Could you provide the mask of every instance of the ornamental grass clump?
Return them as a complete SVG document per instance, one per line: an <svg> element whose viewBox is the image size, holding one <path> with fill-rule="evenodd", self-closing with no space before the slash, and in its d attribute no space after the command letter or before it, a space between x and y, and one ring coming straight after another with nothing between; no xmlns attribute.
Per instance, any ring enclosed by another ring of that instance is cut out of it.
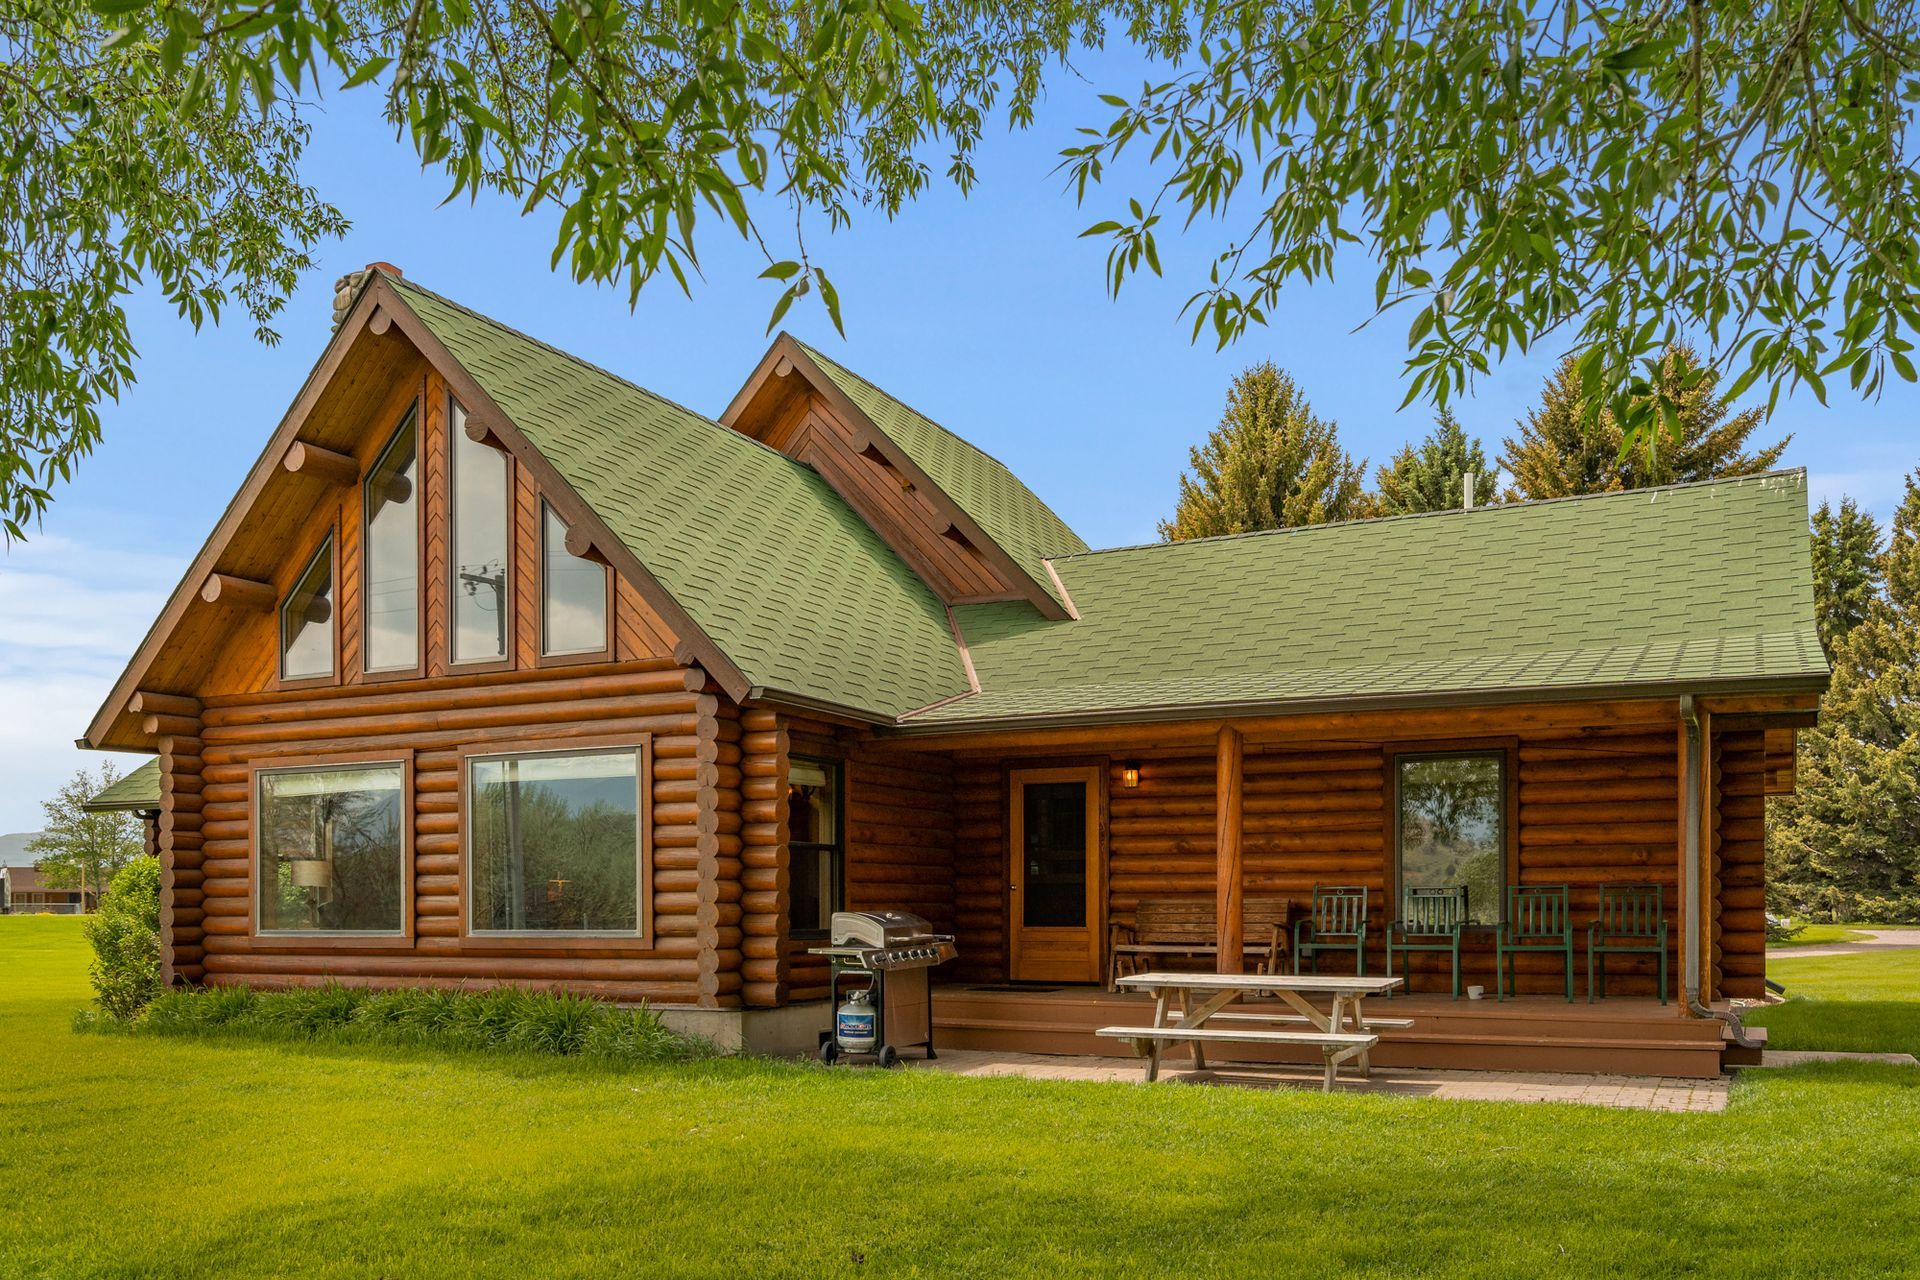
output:
<svg viewBox="0 0 1920 1280"><path fill-rule="evenodd" d="M418 1046L446 1050L510 1052L617 1064L689 1061L717 1054L710 1042L673 1033L650 1008L624 1009L582 996L504 987L475 992L434 989L399 989L379 992L331 984L263 993L243 987L169 991L157 996L132 1025L136 1032L172 1036L218 1036L264 1040Z"/></svg>

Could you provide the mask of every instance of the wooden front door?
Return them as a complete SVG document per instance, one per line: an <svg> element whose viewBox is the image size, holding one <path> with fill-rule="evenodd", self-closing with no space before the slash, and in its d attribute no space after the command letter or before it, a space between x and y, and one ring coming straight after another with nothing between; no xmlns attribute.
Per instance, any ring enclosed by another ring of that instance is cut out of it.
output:
<svg viewBox="0 0 1920 1280"><path fill-rule="evenodd" d="M1010 976L1013 981L1092 982L1099 981L1104 894L1101 818L1101 771L1093 766L1016 770L1010 776L1011 883Z"/></svg>

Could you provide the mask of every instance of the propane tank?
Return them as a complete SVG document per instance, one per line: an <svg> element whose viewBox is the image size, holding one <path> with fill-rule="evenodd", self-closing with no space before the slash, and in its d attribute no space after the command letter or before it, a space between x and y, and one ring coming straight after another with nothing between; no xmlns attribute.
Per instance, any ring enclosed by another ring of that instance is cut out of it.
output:
<svg viewBox="0 0 1920 1280"><path fill-rule="evenodd" d="M871 1053L877 1044L877 1013L873 1006L871 988L854 990L836 1012L836 1041L842 1050L852 1053Z"/></svg>

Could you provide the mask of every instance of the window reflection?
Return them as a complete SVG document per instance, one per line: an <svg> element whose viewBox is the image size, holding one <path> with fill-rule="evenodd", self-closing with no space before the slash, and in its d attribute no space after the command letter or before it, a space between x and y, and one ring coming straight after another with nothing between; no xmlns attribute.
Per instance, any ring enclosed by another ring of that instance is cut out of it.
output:
<svg viewBox="0 0 1920 1280"><path fill-rule="evenodd" d="M542 616L543 654L548 656L598 652L607 648L607 570L600 563L571 555L564 546L568 527L543 503L543 575Z"/></svg>
<svg viewBox="0 0 1920 1280"><path fill-rule="evenodd" d="M332 675L335 649L331 541L329 537L323 543L283 604L281 611L281 675L287 679L315 678Z"/></svg>
<svg viewBox="0 0 1920 1280"><path fill-rule="evenodd" d="M368 671L405 670L417 666L419 651L419 576L417 442L415 417L411 412L370 473L365 484L365 666Z"/></svg>
<svg viewBox="0 0 1920 1280"><path fill-rule="evenodd" d="M509 499L509 464L506 454L466 436L466 411L456 401L451 405L452 475L453 626L452 631L453 659L457 662L497 660L507 656L507 578Z"/></svg>

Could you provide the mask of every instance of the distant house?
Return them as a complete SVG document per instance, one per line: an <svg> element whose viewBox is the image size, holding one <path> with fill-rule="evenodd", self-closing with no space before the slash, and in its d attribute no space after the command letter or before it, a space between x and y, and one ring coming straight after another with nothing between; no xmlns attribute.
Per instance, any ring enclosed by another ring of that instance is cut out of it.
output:
<svg viewBox="0 0 1920 1280"><path fill-rule="evenodd" d="M98 905L98 892L91 889L83 896L79 889L55 889L47 887L44 877L33 864L0 866L0 914L72 914L93 910Z"/></svg>
<svg viewBox="0 0 1920 1280"><path fill-rule="evenodd" d="M1829 672L1815 627L1805 474L1785 471L1712 483L1095 552L1007 467L835 361L783 333L717 419L690 411L380 268L368 272L316 367L83 738L84 746L152 753L168 975L206 984L537 985L674 1008L709 1030L824 1026L822 941L835 910L900 908L957 939L932 1007L944 1045L1096 1053L1118 996L1103 990L1129 935L1171 903L1218 941L1216 964L1237 970L1257 916L1297 924L1319 892L1360 903L1366 972L1384 967L1387 929L1423 891L1460 904L1467 982L1493 988L1498 930L1557 895L1567 948L1519 957L1515 1002L1451 1000L1438 955L1416 956L1405 1029L1384 1034L1381 1062L1702 1074L1721 1070L1728 1000L1763 994L1765 797L1792 791L1795 732L1811 724ZM1574 940L1621 889L1642 892L1665 943L1616 962L1600 1009L1569 1003Z"/></svg>

